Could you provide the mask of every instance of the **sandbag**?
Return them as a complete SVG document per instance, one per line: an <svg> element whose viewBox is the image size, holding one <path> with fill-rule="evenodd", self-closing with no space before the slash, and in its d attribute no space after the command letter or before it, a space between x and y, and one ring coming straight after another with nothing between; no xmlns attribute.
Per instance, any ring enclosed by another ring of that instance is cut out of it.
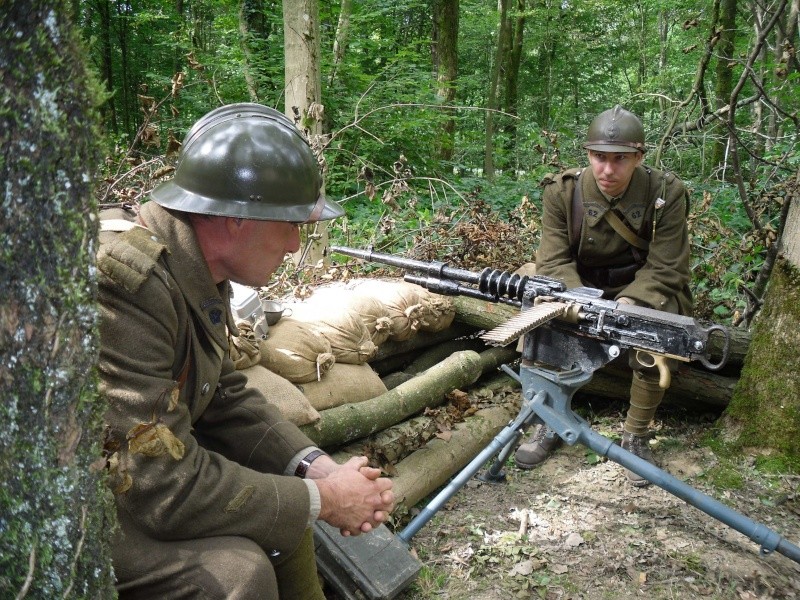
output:
<svg viewBox="0 0 800 600"><path fill-rule="evenodd" d="M386 309L379 300L368 294L361 294L350 285L338 284L330 284L316 289L311 297L305 300L304 305L316 307L324 313L330 312L331 308L357 314L365 326L373 343L378 346L387 340L391 332L392 322Z"/></svg>
<svg viewBox="0 0 800 600"><path fill-rule="evenodd" d="M248 321L241 320L236 323L238 331L239 337L229 336L229 349L232 360L236 369L240 370L260 363L261 357L259 342L253 330L252 324Z"/></svg>
<svg viewBox="0 0 800 600"><path fill-rule="evenodd" d="M430 292L425 290L426 293L422 295L422 304L424 308L419 319L419 331L423 331L435 333L449 328L455 319L456 311L455 306L451 298Z"/></svg>
<svg viewBox="0 0 800 600"><path fill-rule="evenodd" d="M386 310L391 322L391 327L389 338L394 341L404 341L413 337L419 328L421 319L426 315L426 309L423 302L423 294L427 292L424 288L404 281L379 279L364 279L351 282L349 286L359 294L368 295L380 301Z"/></svg>
<svg viewBox="0 0 800 600"><path fill-rule="evenodd" d="M365 324L357 313L333 303L305 302L291 305L292 313L292 319L312 325L330 343L331 351L335 357L337 363L356 364L362 364L371 359L377 353L377 347L373 342Z"/></svg>
<svg viewBox="0 0 800 600"><path fill-rule="evenodd" d="M318 411L314 409L304 394L290 381L262 366L257 364L241 370L247 379L247 385L260 391L265 397L267 402L277 407L286 419L298 426L313 423L320 419Z"/></svg>
<svg viewBox="0 0 800 600"><path fill-rule="evenodd" d="M304 383L318 380L333 367L336 360L327 339L318 332L313 325L290 318L285 318L269 328L269 338L260 341L261 365L293 383Z"/></svg>
<svg viewBox="0 0 800 600"><path fill-rule="evenodd" d="M308 399L311 405L318 411L336 407L348 403L358 403L379 396L387 391L385 386L376 372L367 364L356 365L337 362L326 374L321 380L302 384L297 387Z"/></svg>

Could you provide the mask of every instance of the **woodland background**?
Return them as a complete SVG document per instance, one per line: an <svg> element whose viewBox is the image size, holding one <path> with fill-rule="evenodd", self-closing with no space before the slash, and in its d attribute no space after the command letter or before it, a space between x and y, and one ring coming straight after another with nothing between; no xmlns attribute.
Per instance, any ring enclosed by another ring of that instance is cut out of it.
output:
<svg viewBox="0 0 800 600"><path fill-rule="evenodd" d="M305 130L325 167L326 194L342 202L348 214L324 231L308 231L309 253L320 239L476 267L512 268L530 259L537 243L541 178L547 173L584 163L581 145L592 116L618 103L641 115L647 132L649 165L677 172L692 190L692 269L698 316L745 329L764 302L765 319L757 320L740 387L721 425L740 446L757 442L781 451L780 472L798 468L800 419L798 267L800 263L798 193L798 0L695 2L400 0L284 1L0 0L0 182L0 395L0 597L112 597L112 576L105 543L114 527L99 451L104 406L97 396L93 367L97 354L94 264L98 206L145 201L150 188L172 173L181 138L197 118L221 104L253 100L284 110ZM275 295L331 276L325 261L290 262L276 279Z"/></svg>
<svg viewBox="0 0 800 600"><path fill-rule="evenodd" d="M100 202L141 200L164 171L184 134L198 117L220 104L252 100L284 110L313 136L326 166L326 193L345 204L348 218L332 225L334 239L352 244L369 242L380 250L403 251L407 248L459 262L472 255L505 267L529 260L535 244L539 183L545 174L585 163L581 146L591 117L618 103L642 116L647 133L649 165L678 173L692 189L695 251L693 269L700 314L738 323L747 318L763 292L770 266L766 252L780 231L783 200L798 171L797 1L619 2L425 0L313 2L305 1L73 1L77 22L107 96L100 108L107 149L106 182ZM513 248L473 248L478 240L454 240L449 227L483 201L489 214L512 224L521 244ZM292 64L310 62L319 75L318 97L286 98ZM283 14L308 15L312 25L287 37ZM436 220L451 224L440 232ZM300 33L300 47L290 42Z"/></svg>

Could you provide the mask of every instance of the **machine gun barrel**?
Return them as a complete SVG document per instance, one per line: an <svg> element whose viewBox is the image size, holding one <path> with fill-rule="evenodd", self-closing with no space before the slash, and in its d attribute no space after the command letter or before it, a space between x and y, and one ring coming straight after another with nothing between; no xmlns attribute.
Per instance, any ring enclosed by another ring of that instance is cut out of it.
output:
<svg viewBox="0 0 800 600"><path fill-rule="evenodd" d="M362 250L335 245L330 248L332 252L349 256L371 262L375 262L397 267L439 278L456 280L478 285L480 279L480 274L468 270L452 267L443 262L433 261L422 261L403 258L370 250Z"/></svg>

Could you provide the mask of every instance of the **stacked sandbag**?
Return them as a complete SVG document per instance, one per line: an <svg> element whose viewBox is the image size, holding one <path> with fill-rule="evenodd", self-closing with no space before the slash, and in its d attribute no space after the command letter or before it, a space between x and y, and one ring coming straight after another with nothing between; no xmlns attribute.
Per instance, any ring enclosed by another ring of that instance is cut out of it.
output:
<svg viewBox="0 0 800 600"><path fill-rule="evenodd" d="M419 330L433 333L443 331L451 326L455 318L456 312L455 306L451 298L429 292L425 289L422 297L424 309L420 318L419 326Z"/></svg>
<svg viewBox="0 0 800 600"><path fill-rule="evenodd" d="M377 348L364 322L358 313L340 305L319 299L315 300L313 296L308 301L291 305L292 314L291 318L282 320L279 325L293 320L311 325L323 337L328 341L337 363L353 364L357 365L365 363L375 355Z"/></svg>
<svg viewBox="0 0 800 600"><path fill-rule="evenodd" d="M299 388L289 381L259 364L256 364L240 370L247 377L247 385L261 391L268 403L272 404L277 407L286 419L299 426L317 422L320 418L319 414Z"/></svg>
<svg viewBox="0 0 800 600"><path fill-rule="evenodd" d="M229 335L229 346L231 358L236 369L241 370L260 363L261 357L259 342L253 330L252 324L247 321L243 320L237 322L238 336Z"/></svg>
<svg viewBox="0 0 800 600"><path fill-rule="evenodd" d="M319 380L329 371L336 361L328 340L320 334L314 325L289 318L285 318L270 327L267 339L259 341L261 359L260 364L293 383L305 383Z"/></svg>
<svg viewBox="0 0 800 600"><path fill-rule="evenodd" d="M350 364L337 362L320 380L298 385L299 389L317 411L321 411L348 403L356 403L371 399L384 393L388 390L377 373L367 364Z"/></svg>
<svg viewBox="0 0 800 600"><path fill-rule="evenodd" d="M414 336L417 331L436 332L442 331L450 327L455 317L455 306L449 297L435 294L420 286L400 280L370 279L352 280L346 287L358 296L369 297L383 305L390 319L391 323L388 339L395 341L405 341Z"/></svg>
<svg viewBox="0 0 800 600"><path fill-rule="evenodd" d="M380 302L384 307L391 322L391 326L388 339L395 341L404 341L413 337L420 328L421 322L426 316L427 312L424 302L425 289L413 284L402 281L392 280L364 279L351 282L347 286L359 295L372 297Z"/></svg>

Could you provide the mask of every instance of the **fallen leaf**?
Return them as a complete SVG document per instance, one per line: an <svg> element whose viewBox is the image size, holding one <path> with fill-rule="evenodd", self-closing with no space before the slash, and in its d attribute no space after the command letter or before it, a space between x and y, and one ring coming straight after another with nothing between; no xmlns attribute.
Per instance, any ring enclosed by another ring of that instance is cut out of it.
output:
<svg viewBox="0 0 800 600"><path fill-rule="evenodd" d="M526 560L518 563L513 567L509 573L509 576L521 575L524 576L530 575L533 571L533 565L531 560Z"/></svg>
<svg viewBox="0 0 800 600"><path fill-rule="evenodd" d="M174 411L178 404L180 393L180 385L176 383L172 390L170 395L170 399L168 404L167 411L170 412Z"/></svg>
<svg viewBox="0 0 800 600"><path fill-rule="evenodd" d="M159 457L169 453L176 460L183 458L185 451L185 445L162 423L144 423L136 426L127 435L129 449L132 454L139 453L149 457Z"/></svg>

